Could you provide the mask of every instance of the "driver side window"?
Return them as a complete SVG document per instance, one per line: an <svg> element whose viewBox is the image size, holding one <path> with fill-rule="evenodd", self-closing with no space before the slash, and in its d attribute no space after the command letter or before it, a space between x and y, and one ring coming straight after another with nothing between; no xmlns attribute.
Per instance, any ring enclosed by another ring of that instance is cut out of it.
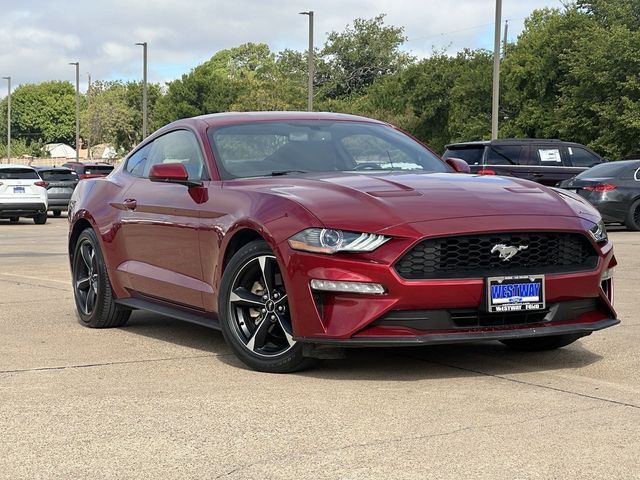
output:
<svg viewBox="0 0 640 480"><path fill-rule="evenodd" d="M189 175L189 180L196 181L207 179L206 170L204 164L204 159L198 141L192 132L185 130L177 130L168 133L154 140L146 162L144 176L148 178L151 167L158 164L177 163L183 164Z"/></svg>

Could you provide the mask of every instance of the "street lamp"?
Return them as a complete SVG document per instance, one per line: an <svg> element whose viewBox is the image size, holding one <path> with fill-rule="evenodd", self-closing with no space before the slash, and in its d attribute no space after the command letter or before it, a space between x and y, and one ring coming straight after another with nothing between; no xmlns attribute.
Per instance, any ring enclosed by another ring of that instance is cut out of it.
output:
<svg viewBox="0 0 640 480"><path fill-rule="evenodd" d="M298 12L302 15L307 15L309 18L309 35L308 42L309 40L308 57L308 111L313 111L313 90L314 68L314 52L313 39L314 17L314 11L308 11L306 12Z"/></svg>
<svg viewBox="0 0 640 480"><path fill-rule="evenodd" d="M74 66L75 66L76 78L76 139L75 146L76 152L76 162L80 161L79 160L80 140L79 107L79 62L72 62L68 64Z"/></svg>
<svg viewBox="0 0 640 480"><path fill-rule="evenodd" d="M7 109L7 160L10 164L11 154L10 142L11 140L11 76L3 77L2 78L7 80L8 84Z"/></svg>
<svg viewBox="0 0 640 480"><path fill-rule="evenodd" d="M496 0L495 17L494 47L493 70L493 81L492 104L491 135L492 140L498 138L498 125L499 103L499 93L500 89L499 85L500 79L500 48L501 18L502 0Z"/></svg>
<svg viewBox="0 0 640 480"><path fill-rule="evenodd" d="M135 43L135 45L143 46L143 120L142 135L143 139L147 137L148 117L148 104L147 77L147 42Z"/></svg>

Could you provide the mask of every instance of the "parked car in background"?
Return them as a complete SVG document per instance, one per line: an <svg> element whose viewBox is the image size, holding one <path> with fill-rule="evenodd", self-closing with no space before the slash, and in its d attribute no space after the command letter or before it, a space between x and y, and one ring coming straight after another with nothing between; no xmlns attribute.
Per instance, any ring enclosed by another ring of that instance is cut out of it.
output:
<svg viewBox="0 0 640 480"><path fill-rule="evenodd" d="M79 180L79 176L74 170L64 167L36 167L36 170L42 179L47 182L48 204L48 209L52 211L55 217L60 216L62 211L67 211L70 198Z"/></svg>
<svg viewBox="0 0 640 480"><path fill-rule="evenodd" d="M565 189L574 191L587 200L599 210L605 222L610 223L623 223L628 229L636 231L640 230L640 160L625 160L598 165L582 173L571 179L562 182L559 186Z"/></svg>
<svg viewBox="0 0 640 480"><path fill-rule="evenodd" d="M46 182L42 180L34 168L23 165L9 165L0 165L0 218L9 218L11 222L18 222L20 217L26 217L33 218L35 224L46 224L48 202Z"/></svg>
<svg viewBox="0 0 640 480"><path fill-rule="evenodd" d="M146 138L110 176L80 181L70 203L69 253L75 302L80 324L95 328L124 326L132 309L146 310L221 329L229 346L244 363L258 370L281 373L307 367L315 358L332 354L328 347L400 346L497 340L517 349L538 350L557 348L619 322L611 303L612 268L617 263L599 213L578 195L513 178L470 175L465 161L442 158L389 124L358 116L311 112L254 112L209 115L175 121Z"/></svg>
<svg viewBox="0 0 640 480"><path fill-rule="evenodd" d="M500 140L464 142L447 145L443 155L445 159L454 157L465 160L470 166L472 173L512 176L534 181L545 185L554 186L560 182L576 175L595 165L600 164L607 161L585 146L581 144L556 140L534 139L504 139Z"/></svg>
<svg viewBox="0 0 640 480"><path fill-rule="evenodd" d="M101 162L68 162L62 165L75 171L78 175L80 180L90 178L106 176L112 172L115 166Z"/></svg>

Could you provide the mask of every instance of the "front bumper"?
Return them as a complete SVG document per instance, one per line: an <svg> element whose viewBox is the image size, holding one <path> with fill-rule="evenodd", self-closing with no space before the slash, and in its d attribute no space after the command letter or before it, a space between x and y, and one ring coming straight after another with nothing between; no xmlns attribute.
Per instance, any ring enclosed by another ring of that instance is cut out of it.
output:
<svg viewBox="0 0 640 480"><path fill-rule="evenodd" d="M496 314L483 314L485 299L485 278L406 280L399 276L392 265L419 239L435 236L486 232L487 217L446 225L446 222L427 222L423 225L403 226L388 234L395 238L371 254L346 254L326 255L306 253L292 250L285 241L278 246L279 257L286 260L283 270L293 319L294 337L301 341L329 345L407 345L464 342L555 335L572 333L584 335L619 323L610 298L611 288L602 284L602 273L615 262L611 243L593 246L600 252L597 267L591 271L545 275L545 291L547 307L541 318L518 321L493 322L470 324L451 322L450 313L464 311L496 319ZM584 232L584 226L576 227L576 219L561 217L531 218L503 220L493 231L535 230ZM311 279L339 281L374 282L385 286L385 295L372 295L318 292L312 291L309 284ZM402 317L412 317L415 322L402 322Z"/></svg>

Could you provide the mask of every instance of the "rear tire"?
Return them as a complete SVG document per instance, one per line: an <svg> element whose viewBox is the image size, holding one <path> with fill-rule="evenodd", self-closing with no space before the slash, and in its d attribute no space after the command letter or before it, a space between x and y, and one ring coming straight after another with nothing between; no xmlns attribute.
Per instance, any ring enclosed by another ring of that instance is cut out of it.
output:
<svg viewBox="0 0 640 480"><path fill-rule="evenodd" d="M62 212L60 211L62 210L53 210L53 216L56 217L60 217Z"/></svg>
<svg viewBox="0 0 640 480"><path fill-rule="evenodd" d="M131 310L116 304L115 299L97 237L95 233L91 228L87 228L79 236L74 249L72 275L73 289L79 323L90 328L108 328L125 326L130 316Z"/></svg>
<svg viewBox="0 0 640 480"><path fill-rule="evenodd" d="M10 222L13 223L18 223L20 219L20 217L10 217Z"/></svg>
<svg viewBox="0 0 640 480"><path fill-rule="evenodd" d="M224 338L238 358L249 367L258 371L274 373L287 373L305 369L316 363L315 359L303 357L303 343L293 340L289 305L289 301L276 258L266 242L259 240L245 245L230 260L223 274L219 298L219 317Z"/></svg>
<svg viewBox="0 0 640 480"><path fill-rule="evenodd" d="M526 351L540 351L557 349L569 345L585 335L579 334L568 334L566 335L559 335L539 337L507 340L501 340L501 343L515 350Z"/></svg>
<svg viewBox="0 0 640 480"><path fill-rule="evenodd" d="M34 223L38 225L42 225L46 223L48 217L47 212L43 212L45 213L40 213L36 215L33 219Z"/></svg>
<svg viewBox="0 0 640 480"><path fill-rule="evenodd" d="M640 231L640 199L637 199L631 206L628 213L625 221L625 225L629 230L636 231Z"/></svg>

